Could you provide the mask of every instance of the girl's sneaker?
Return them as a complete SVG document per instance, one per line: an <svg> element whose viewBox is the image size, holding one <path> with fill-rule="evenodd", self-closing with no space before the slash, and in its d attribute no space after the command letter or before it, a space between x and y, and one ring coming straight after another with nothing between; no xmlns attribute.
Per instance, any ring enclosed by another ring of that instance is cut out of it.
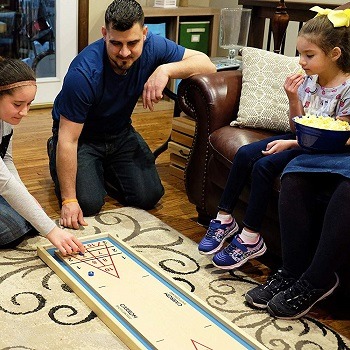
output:
<svg viewBox="0 0 350 350"><path fill-rule="evenodd" d="M301 317L307 313L316 303L333 293L339 283L339 279L336 273L335 278L326 288L314 288L306 279L299 279L294 284L284 291L277 294L269 301L267 306L269 314L272 316L283 319L296 319Z"/></svg>
<svg viewBox="0 0 350 350"><path fill-rule="evenodd" d="M263 255L267 248L260 234L257 244L248 244L244 243L238 235L233 238L231 243L225 248L221 251L214 255L213 260L214 265L222 269L233 269L241 266L250 259Z"/></svg>
<svg viewBox="0 0 350 350"><path fill-rule="evenodd" d="M252 306L260 308L266 308L269 301L278 293L287 289L296 282L296 279L290 276L280 269L278 271L269 277L265 283L257 286L248 291L245 295L246 302Z"/></svg>
<svg viewBox="0 0 350 350"><path fill-rule="evenodd" d="M221 224L221 221L217 220L211 220L209 227L205 236L199 244L198 249L201 254L213 254L221 249L226 239L234 235L240 228L234 218L231 223L227 224Z"/></svg>

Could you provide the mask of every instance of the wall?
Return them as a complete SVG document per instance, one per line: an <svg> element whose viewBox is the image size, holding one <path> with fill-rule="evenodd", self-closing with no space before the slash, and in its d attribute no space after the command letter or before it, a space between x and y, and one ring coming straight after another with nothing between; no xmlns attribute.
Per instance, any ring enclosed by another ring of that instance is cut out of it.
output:
<svg viewBox="0 0 350 350"><path fill-rule="evenodd" d="M219 8L228 8L237 7L238 5L238 0L210 0L210 7Z"/></svg>
<svg viewBox="0 0 350 350"><path fill-rule="evenodd" d="M104 14L105 10L111 2L111 0L90 0L89 11L89 43L101 38L101 28L104 23ZM234 7L238 6L238 0L188 0L189 6L212 7L217 8ZM140 0L139 3L143 6L153 6L154 0ZM224 50L218 47L218 56L227 56L227 50Z"/></svg>
<svg viewBox="0 0 350 350"><path fill-rule="evenodd" d="M104 23L104 13L109 4L113 1L109 0L90 0L89 9L89 43L101 38L101 28ZM208 7L214 5L210 5L210 0L188 0L189 6L197 6ZM153 6L155 0L139 0L140 6ZM237 2L237 0L219 0L219 2L229 2L227 3Z"/></svg>
<svg viewBox="0 0 350 350"><path fill-rule="evenodd" d="M102 37L101 30L101 28L104 24L104 15L105 11L108 6L112 1L110 0L90 0L89 9L89 43L90 43Z"/></svg>
<svg viewBox="0 0 350 350"><path fill-rule="evenodd" d="M104 11L111 2L111 0L90 0L89 15L89 43L93 42L101 37L101 27L104 23ZM238 0L188 0L189 6L198 6L219 8L230 7L234 7L238 6ZM289 56L295 56L295 46L298 27L297 23L290 22L288 28L285 54ZM340 5L346 2L345 1L333 0L317 0L312 3L317 5L328 4ZM139 3L143 6L153 6L154 0L139 0ZM218 47L218 56L227 56L227 50L224 50ZM308 1L302 0L294 0L292 1L304 3ZM285 2L288 9L288 1ZM268 26L268 20L266 25Z"/></svg>
<svg viewBox="0 0 350 350"><path fill-rule="evenodd" d="M312 2L310 2L310 7L314 6L316 4L320 6L322 6L322 4L335 5L341 5L346 3L346 1L332 0L317 0ZM293 0L293 2L300 3L307 3L310 1L301 0ZM285 1L287 8L288 6L288 0Z"/></svg>
<svg viewBox="0 0 350 350"><path fill-rule="evenodd" d="M189 7L190 6L194 6L207 7L211 6L209 0L188 0Z"/></svg>

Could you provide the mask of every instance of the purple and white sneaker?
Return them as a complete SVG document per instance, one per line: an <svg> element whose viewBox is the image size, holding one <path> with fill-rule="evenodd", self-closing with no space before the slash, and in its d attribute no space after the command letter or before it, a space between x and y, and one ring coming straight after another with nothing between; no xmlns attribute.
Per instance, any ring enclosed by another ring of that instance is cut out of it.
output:
<svg viewBox="0 0 350 350"><path fill-rule="evenodd" d="M250 259L263 255L267 248L260 234L258 242L254 244L250 244L244 243L240 237L236 235L228 246L221 251L214 255L213 260L214 265L219 268L228 270L236 268L241 266L245 263Z"/></svg>
<svg viewBox="0 0 350 350"><path fill-rule="evenodd" d="M240 228L234 218L231 223L227 224L221 224L221 220L211 220L209 227L206 234L199 244L198 249L200 253L206 255L213 254L219 251L222 247L226 239L233 236Z"/></svg>

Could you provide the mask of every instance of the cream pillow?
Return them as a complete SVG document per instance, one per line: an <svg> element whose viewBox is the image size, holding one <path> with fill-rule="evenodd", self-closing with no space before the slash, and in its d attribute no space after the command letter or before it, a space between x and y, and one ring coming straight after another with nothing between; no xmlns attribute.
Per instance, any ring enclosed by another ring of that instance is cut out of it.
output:
<svg viewBox="0 0 350 350"><path fill-rule="evenodd" d="M248 127L274 130L279 131L286 131L290 130L289 123L289 112L288 99L283 87L287 75L298 72L301 69L298 57L289 57L264 50L248 47L242 48L242 71L243 75L241 95L238 114L236 120L231 122L231 126Z"/></svg>

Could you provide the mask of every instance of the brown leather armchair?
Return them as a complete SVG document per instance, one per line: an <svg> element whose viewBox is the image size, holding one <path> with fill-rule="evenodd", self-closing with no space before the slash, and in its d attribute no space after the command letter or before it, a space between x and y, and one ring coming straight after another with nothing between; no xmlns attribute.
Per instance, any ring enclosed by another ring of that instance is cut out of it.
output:
<svg viewBox="0 0 350 350"><path fill-rule="evenodd" d="M196 120L196 127L193 144L185 170L185 183L188 200L195 205L198 213L198 223L208 225L210 219L216 216L218 204L226 182L234 156L239 148L245 144L257 141L273 135L272 131L247 128L230 127L229 123L237 117L242 84L242 71L224 71L206 75L197 75L181 81L178 90L178 103L182 111ZM274 195L269 205L261 231L270 253L280 256L281 252L278 216L278 197L280 185L279 177L276 178ZM241 225L249 195L249 184L240 196L239 202L234 211L235 218ZM310 15L308 10L309 4L292 3L288 2L289 9L293 6L297 7L291 14L293 20L307 20ZM346 276L341 280L345 290L350 290L350 279L349 263L345 264L340 274ZM255 1L247 0L239 0L240 4L253 8L253 12L260 13L258 9L261 4ZM341 9L350 8L350 2L337 8ZM269 1L266 6L274 6ZM251 32L251 39L256 38ZM251 45L259 47L261 45Z"/></svg>
<svg viewBox="0 0 350 350"><path fill-rule="evenodd" d="M238 110L241 91L242 79L242 71L223 71L208 75L198 75L182 81L179 86L178 95L180 107L185 113L196 120L196 129L193 144L185 171L185 183L188 200L195 205L198 213L198 223L207 225L210 219L216 216L218 203L227 179L234 155L241 146L273 135L271 131L255 129L231 127L230 122L236 118ZM280 245L277 215L277 200L280 180L276 178L276 196L270 205L262 230L266 242L271 250L279 254L280 250ZM234 213L239 223L243 216L249 193L249 188L243 191L240 201Z"/></svg>
<svg viewBox="0 0 350 350"><path fill-rule="evenodd" d="M242 71L224 71L206 75L198 75L182 81L179 86L178 92L179 106L187 114L196 120L196 127L193 145L190 153L185 171L185 183L188 200L195 205L198 213L198 223L207 225L210 219L216 216L218 203L227 179L234 155L241 146L273 135L272 131L247 128L241 128L229 126L230 122L236 118L238 110L241 91L242 79ZM280 180L277 176L273 197L269 206L261 231L270 253L276 256L281 255L278 215L278 199ZM242 228L242 221L248 199L249 185L247 185L240 198L239 202L234 211L235 217ZM345 265L340 272L343 290L350 291L350 265Z"/></svg>

